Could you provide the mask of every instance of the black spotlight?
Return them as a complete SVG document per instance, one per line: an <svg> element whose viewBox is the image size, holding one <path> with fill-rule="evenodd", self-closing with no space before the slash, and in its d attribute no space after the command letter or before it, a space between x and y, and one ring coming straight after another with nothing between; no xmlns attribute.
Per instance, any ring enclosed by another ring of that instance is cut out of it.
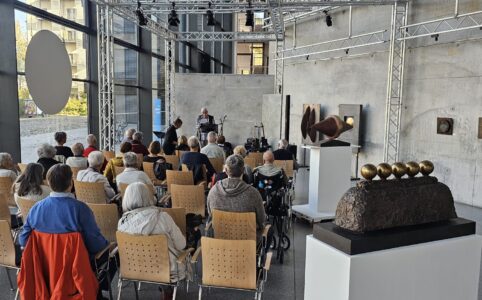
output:
<svg viewBox="0 0 482 300"><path fill-rule="evenodd" d="M430 36L435 39L436 42L440 41L439 40L439 34L434 34Z"/></svg>
<svg viewBox="0 0 482 300"><path fill-rule="evenodd" d="M245 26L255 27L254 26L254 14L252 10L247 10L246 13L246 21Z"/></svg>
<svg viewBox="0 0 482 300"><path fill-rule="evenodd" d="M138 20L140 26L146 26L148 21L141 8L141 4L139 0L137 3L137 8L135 12L137 16Z"/></svg>
<svg viewBox="0 0 482 300"><path fill-rule="evenodd" d="M328 13L328 11L324 11L324 12L326 16L326 18L325 18L327 26L330 27L334 24L332 22L332 18Z"/></svg>
<svg viewBox="0 0 482 300"><path fill-rule="evenodd" d="M210 10L211 6L211 3L209 3L209 11L208 9L206 13L207 21L207 26L215 26L216 24L214 17L214 15L212 11Z"/></svg>
<svg viewBox="0 0 482 300"><path fill-rule="evenodd" d="M168 22L169 26L178 27L180 21L178 17L177 13L174 8L175 8L175 4L173 1L172 5L172 9L168 17Z"/></svg>

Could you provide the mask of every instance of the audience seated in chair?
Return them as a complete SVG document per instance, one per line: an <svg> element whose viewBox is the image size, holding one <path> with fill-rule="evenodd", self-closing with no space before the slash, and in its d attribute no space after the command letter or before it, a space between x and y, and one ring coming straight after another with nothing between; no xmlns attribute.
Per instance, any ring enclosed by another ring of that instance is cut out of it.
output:
<svg viewBox="0 0 482 300"><path fill-rule="evenodd" d="M125 135L122 141L122 143L123 143L127 142L132 143L133 139L133 136L136 131L136 129L132 128L130 128L125 131Z"/></svg>
<svg viewBox="0 0 482 300"><path fill-rule="evenodd" d="M248 184L252 184L253 182L253 171L251 167L249 165L245 164L244 167L244 174L246 175ZM247 151L245 147L241 145L234 147L233 154L236 155L240 155L243 159L246 158L247 154Z"/></svg>
<svg viewBox="0 0 482 300"><path fill-rule="evenodd" d="M83 156L84 148L82 144L81 143L77 143L72 146L72 148L73 156L68 158L67 157L66 163L68 166L76 168L85 169L88 167L88 163L87 158Z"/></svg>
<svg viewBox="0 0 482 300"><path fill-rule="evenodd" d="M205 165L207 172L207 178L209 181L214 174L215 174L215 170L208 158L205 154L199 153L200 146L200 142L196 136L191 136L188 140L188 145L190 148L190 152L185 153L182 157L180 163L188 166L188 167Z"/></svg>
<svg viewBox="0 0 482 300"><path fill-rule="evenodd" d="M141 154L144 156L148 155L150 153L149 152L146 146L142 144L143 137L143 133L139 131L133 134L132 147L132 152L136 153L137 154Z"/></svg>
<svg viewBox="0 0 482 300"><path fill-rule="evenodd" d="M262 230L265 228L266 216L262 199L260 193L253 187L245 183L242 179L244 168L244 162L242 157L238 155L232 155L226 159L226 169L228 178L219 181L213 186L208 195L207 202L208 213L211 215L211 211L215 209L223 211L236 212L255 212L256 216L257 230L257 235L258 243L261 239Z"/></svg>
<svg viewBox="0 0 482 300"><path fill-rule="evenodd" d="M281 173L284 175L283 178L284 184L287 184L287 177L282 169L278 167L273 164L274 160L274 156L272 151L266 151L263 155L263 160L264 164L254 169L253 172L258 172L262 175L268 177L276 176L276 175Z"/></svg>
<svg viewBox="0 0 482 300"><path fill-rule="evenodd" d="M55 146L56 150L56 155L64 156L65 159L69 159L68 158L73 156L74 155L72 151L69 147L63 145L66 143L67 139L67 134L64 132L56 132L54 136L55 141L57 142L57 146Z"/></svg>
<svg viewBox="0 0 482 300"><path fill-rule="evenodd" d="M14 165L13 160L10 154L5 152L1 152L3 153L0 153L0 177L9 177L12 181L13 182L15 181L18 175L17 176L18 173Z"/></svg>
<svg viewBox="0 0 482 300"><path fill-rule="evenodd" d="M233 154L233 148L231 143L227 142L226 141L224 136L223 135L219 135L217 139L217 143L220 148L223 149L224 153L224 157L227 157Z"/></svg>
<svg viewBox="0 0 482 300"><path fill-rule="evenodd" d="M79 171L77 177L77 181L86 182L102 182L104 185L104 189L106 197L106 202L110 202L113 197L115 196L115 192L109 183L106 177L101 174L100 170L105 160L102 152L98 151L94 151L89 154L88 159L89 166L87 169Z"/></svg>
<svg viewBox="0 0 482 300"><path fill-rule="evenodd" d="M183 234L179 228L168 213L162 212L160 208L155 207L151 197L147 185L137 182L129 185L126 190L122 203L124 213L119 221L118 226L119 231L131 234L148 235L154 235L163 234L167 236L170 259L171 273L171 280L176 281L182 279L186 276L185 266L179 266L176 262L177 258L186 246L186 240Z"/></svg>
<svg viewBox="0 0 482 300"><path fill-rule="evenodd" d="M42 143L37 149L37 153L39 158L37 162L43 166L44 170L43 178L45 179L48 171L53 165L59 164L59 161L55 160L54 158L56 154L56 149L51 145L46 143Z"/></svg>
<svg viewBox="0 0 482 300"><path fill-rule="evenodd" d="M108 162L106 167L104 171L104 175L108 180L111 183L115 183L115 179L118 174L116 174L115 166L116 167L122 167L124 166L123 162L123 158L124 154L129 152L132 150L132 146L130 142L123 142L120 146L120 151L121 155L113 158Z"/></svg>
<svg viewBox="0 0 482 300"><path fill-rule="evenodd" d="M132 152L124 153L123 162L125 168L123 172L116 177L116 183L119 191L121 183L129 185L136 182L140 182L145 184L151 191L155 191L154 185L151 180L145 172L138 170L137 165L138 167L137 155Z"/></svg>
<svg viewBox="0 0 482 300"><path fill-rule="evenodd" d="M273 152L274 158L274 160L293 160L293 169L296 170L298 169L298 165L294 156L291 152L287 150L287 149L289 145L288 141L285 139L281 139L278 143L278 149Z"/></svg>
<svg viewBox="0 0 482 300"><path fill-rule="evenodd" d="M49 186L43 185L43 169L42 165L35 163L29 163L26 168L24 172L17 178L12 188L12 193L13 191L16 203L19 196L20 197L34 201L39 201L49 196L51 190Z"/></svg>
<svg viewBox="0 0 482 300"><path fill-rule="evenodd" d="M222 148L218 146L216 142L217 140L217 134L212 131L208 133L207 137L208 143L206 146L201 149L201 153L204 154L209 158L221 158L225 159L225 154Z"/></svg>
<svg viewBox="0 0 482 300"><path fill-rule="evenodd" d="M148 149L149 153L148 155L144 156L143 161L144 162L149 162L153 163L159 160L159 155L161 151L161 146L159 141L152 141L150 144Z"/></svg>
<svg viewBox="0 0 482 300"><path fill-rule="evenodd" d="M188 151L190 150L188 145L187 144L187 137L183 135L180 135L178 139L178 144L176 148L176 150L183 151Z"/></svg>

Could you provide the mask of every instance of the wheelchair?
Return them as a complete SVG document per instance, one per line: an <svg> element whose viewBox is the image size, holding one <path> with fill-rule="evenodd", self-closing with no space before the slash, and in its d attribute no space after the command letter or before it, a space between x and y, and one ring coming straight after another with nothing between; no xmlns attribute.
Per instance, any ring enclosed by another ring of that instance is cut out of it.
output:
<svg viewBox="0 0 482 300"><path fill-rule="evenodd" d="M257 188L261 195L265 204L265 209L268 219L272 226L274 233L270 247L276 251L276 259L282 264L284 260L284 252L290 248L290 240L288 235L290 212L290 200L288 191L288 187L285 183L285 177L284 172L281 171L273 176L266 176L255 170L254 175L254 187Z"/></svg>

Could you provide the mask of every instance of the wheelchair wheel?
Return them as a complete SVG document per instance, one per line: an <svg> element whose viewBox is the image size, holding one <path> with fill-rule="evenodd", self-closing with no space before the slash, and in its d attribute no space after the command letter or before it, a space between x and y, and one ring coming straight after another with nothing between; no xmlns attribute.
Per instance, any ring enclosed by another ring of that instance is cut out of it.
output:
<svg viewBox="0 0 482 300"><path fill-rule="evenodd" d="M283 233L281 240L281 246L285 251L289 249L290 247L290 241L289 237L285 234Z"/></svg>
<svg viewBox="0 0 482 300"><path fill-rule="evenodd" d="M270 246L270 249L274 249L273 250L277 248L277 240L275 236L273 236L272 239Z"/></svg>

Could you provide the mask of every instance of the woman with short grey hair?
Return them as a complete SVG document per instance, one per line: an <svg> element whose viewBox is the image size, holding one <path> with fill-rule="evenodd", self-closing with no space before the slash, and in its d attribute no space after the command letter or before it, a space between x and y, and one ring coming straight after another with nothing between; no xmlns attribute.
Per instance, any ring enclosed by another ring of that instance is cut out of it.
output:
<svg viewBox="0 0 482 300"><path fill-rule="evenodd" d="M77 181L86 182L102 182L104 186L104 189L106 197L106 202L109 203L115 195L115 192L108 182L107 178L100 173L100 170L104 162L104 155L99 151L92 151L88 156L88 160L89 166L87 169L79 171L77 177Z"/></svg>
<svg viewBox="0 0 482 300"><path fill-rule="evenodd" d="M139 164L138 162L138 158L136 154L132 152L127 152L126 154L125 152L123 159L124 167L129 168L137 168Z"/></svg>
<svg viewBox="0 0 482 300"><path fill-rule="evenodd" d="M0 177L10 177L13 183L15 181L17 177L17 173L14 166L13 160L10 154L5 152L1 152L0 155Z"/></svg>
<svg viewBox="0 0 482 300"><path fill-rule="evenodd" d="M151 180L146 173L137 169L138 165L137 155L132 152L128 152L124 154L123 161L125 167L124 171L116 176L116 181L119 191L120 189L120 184L122 183L128 185L135 182L140 182L145 184L151 191L151 195L154 195L155 189L153 184Z"/></svg>
<svg viewBox="0 0 482 300"><path fill-rule="evenodd" d="M186 272L185 264L178 264L176 260L186 246L186 241L182 232L167 213L154 206L148 187L144 183L137 182L129 185L126 190L123 198L122 205L124 212L118 223L118 230L126 233L140 235L165 235L167 238L169 251L171 280L176 281L185 278Z"/></svg>
<svg viewBox="0 0 482 300"><path fill-rule="evenodd" d="M43 177L45 180L48 171L51 167L59 163L59 162L54 159L54 158L56 154L56 149L51 145L46 143L42 143L37 149L37 153L39 158L37 162L38 163L42 165L44 169Z"/></svg>

